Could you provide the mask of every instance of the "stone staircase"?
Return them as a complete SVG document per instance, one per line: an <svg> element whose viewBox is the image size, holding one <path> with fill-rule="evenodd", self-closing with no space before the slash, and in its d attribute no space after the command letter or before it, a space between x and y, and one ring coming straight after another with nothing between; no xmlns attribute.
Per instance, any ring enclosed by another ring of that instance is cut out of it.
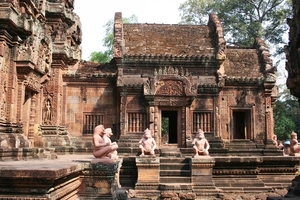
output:
<svg viewBox="0 0 300 200"><path fill-rule="evenodd" d="M170 145L165 145L161 147L160 152L160 156L163 157L182 157L182 154L179 148L177 148L177 143L176 145L168 144Z"/></svg>
<svg viewBox="0 0 300 200"><path fill-rule="evenodd" d="M125 136L121 136L119 140L117 141L118 145L118 153L119 155L128 156L136 156L139 154L139 150L138 145L139 147L139 142L142 136L131 135L127 135Z"/></svg>
<svg viewBox="0 0 300 200"><path fill-rule="evenodd" d="M175 183L177 184L182 183L191 183L191 175L190 164L189 159L185 158L165 157L161 157L160 160L160 183L164 184Z"/></svg>
<svg viewBox="0 0 300 200"><path fill-rule="evenodd" d="M135 182L136 184L138 174L136 164L135 157L123 157L123 160L122 165L120 171L120 177L119 177L122 188L129 189L133 189L135 186Z"/></svg>

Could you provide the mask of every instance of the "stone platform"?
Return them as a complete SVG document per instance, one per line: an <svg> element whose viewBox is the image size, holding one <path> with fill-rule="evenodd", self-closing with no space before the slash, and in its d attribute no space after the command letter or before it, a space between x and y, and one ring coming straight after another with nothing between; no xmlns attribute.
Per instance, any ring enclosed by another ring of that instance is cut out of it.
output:
<svg viewBox="0 0 300 200"><path fill-rule="evenodd" d="M22 200L26 199L31 200L66 199L94 199L92 195L100 195L102 199L116 199L116 195L120 195L120 199L144 199L137 196L151 195L164 196L168 198L171 196L183 194L193 199L227 199L254 198L263 200L267 199L274 200L282 199L287 195L289 187L292 187L292 184L298 188L300 182L297 174L300 158L287 156L275 157L268 156L256 157L215 157L210 161L193 160L191 157L187 158L157 157L151 163L147 163L138 157L133 157L134 162L130 162L137 168L135 169L130 166L120 169L122 162L129 158L121 158L120 164L116 166L97 167L93 169L91 165L92 155L58 155L58 159L48 160L42 160L12 161L0 162L0 199L13 200L17 199ZM134 186L130 188L119 184L122 174L115 175L110 169L125 171L136 170L138 176ZM209 185L201 183L204 177L209 181ZM119 188L117 193L112 194L111 188ZM187 167L188 163L190 163L191 168ZM210 195L213 198L205 198ZM151 182L144 182L149 179Z"/></svg>
<svg viewBox="0 0 300 200"><path fill-rule="evenodd" d="M118 184L115 179L119 166L119 162L108 164L91 164L91 160L95 158L91 155L60 155L57 159L47 160L28 160L0 162L0 199L4 199L11 200L15 199L24 200L40 200L59 199L63 200L88 199L113 199L113 195L119 195L112 193L113 187L118 188Z"/></svg>

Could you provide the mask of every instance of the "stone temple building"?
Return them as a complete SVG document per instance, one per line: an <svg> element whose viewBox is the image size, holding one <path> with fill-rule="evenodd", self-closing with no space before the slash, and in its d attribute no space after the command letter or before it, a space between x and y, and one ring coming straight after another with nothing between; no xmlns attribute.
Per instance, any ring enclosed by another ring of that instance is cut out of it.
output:
<svg viewBox="0 0 300 200"><path fill-rule="evenodd" d="M273 114L272 105L276 99L275 74L269 52L261 38L256 40L252 48L238 48L227 46L223 34L221 22L216 15L211 14L207 25L128 24L123 24L121 13L116 13L114 28L114 55L110 63L100 65L81 60L81 25L78 16L72 12L73 6L72 0L61 4L56 1L3 1L1 5L1 44L0 48L1 70L1 105L0 142L3 149L65 146L70 143L75 147L87 145L83 141L90 137L96 125L101 124L114 129L115 139L121 139L140 136L146 128L150 128L160 147L165 143L174 145L179 148L185 148L200 127L205 135L221 145L232 142L237 139L252 142L264 150L273 135ZM166 138L162 134L162 118L168 119L169 130ZM64 5L62 10L58 10L58 4Z"/></svg>
<svg viewBox="0 0 300 200"><path fill-rule="evenodd" d="M288 157L282 158L285 162L279 164L275 157L283 154L272 144L273 128L273 104L277 97L275 69L264 41L258 38L254 42L252 47L239 48L226 45L220 19L214 14L210 14L208 25L151 24L123 24L121 13L115 13L114 26L114 50L113 59L108 63L100 64L81 60L82 29L79 17L73 12L74 4L73 0L0 0L0 159L54 158L58 154L91 154L93 129L100 124L113 129L114 138L119 144L119 154L129 159L137 155L138 151L137 141L142 137L145 129L149 128L158 145L156 155L177 157L192 155L191 142L198 129L202 129L211 146L210 156L224 156L217 159L213 173L216 186L224 189L234 187L222 178L237 177L243 173L249 175L241 182L237 182L237 186L251 182L257 183L256 188L271 189L289 184L296 171L295 164L299 161ZM234 159L229 159L225 156L258 156L260 158ZM272 176L281 177L280 184L276 185L274 179L270 180ZM163 125L163 120L167 123L167 131ZM275 171L269 166L277 166Z"/></svg>

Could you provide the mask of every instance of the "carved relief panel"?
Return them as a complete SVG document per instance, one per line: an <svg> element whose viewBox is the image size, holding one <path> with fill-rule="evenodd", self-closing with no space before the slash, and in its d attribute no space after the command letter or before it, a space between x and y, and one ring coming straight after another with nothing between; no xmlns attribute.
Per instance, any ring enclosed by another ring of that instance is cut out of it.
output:
<svg viewBox="0 0 300 200"><path fill-rule="evenodd" d="M184 91L183 89L184 87L182 81L170 80L158 80L160 81L156 82L156 90L155 94L158 95L176 96L182 96L184 95Z"/></svg>
<svg viewBox="0 0 300 200"><path fill-rule="evenodd" d="M52 123L53 114L52 105L52 98L49 94L45 100L44 99L43 106L43 124L47 125L51 125Z"/></svg>
<svg viewBox="0 0 300 200"><path fill-rule="evenodd" d="M6 45L3 44L2 49L3 56L0 55L0 119L4 120L6 119L7 105L7 98L10 98L7 93L8 81L7 83L8 75L8 69L9 63L8 61L10 57L9 50Z"/></svg>
<svg viewBox="0 0 300 200"><path fill-rule="evenodd" d="M50 69L50 65L52 61L52 47L51 40L42 33L41 32L40 36L34 35L31 36L20 45L17 58L17 62L20 61L28 61L32 62L35 66L35 70L36 70L42 73L47 73Z"/></svg>
<svg viewBox="0 0 300 200"><path fill-rule="evenodd" d="M144 95L167 96L178 96L176 97L184 96L193 97L191 96L196 96L196 91L197 85L193 85L192 78L187 69L183 69L183 68L180 69L170 66L168 67L160 68L157 70L155 69L153 78L149 78L147 82L145 82L144 87Z"/></svg>

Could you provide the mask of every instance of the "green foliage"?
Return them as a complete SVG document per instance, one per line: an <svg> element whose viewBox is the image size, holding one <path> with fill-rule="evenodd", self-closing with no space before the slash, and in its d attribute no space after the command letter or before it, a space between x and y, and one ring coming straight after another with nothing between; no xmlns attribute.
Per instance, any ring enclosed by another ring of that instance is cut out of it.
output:
<svg viewBox="0 0 300 200"><path fill-rule="evenodd" d="M161 125L162 132L163 137L164 135L168 135L169 133L169 118L167 117L163 117L162 120L162 127Z"/></svg>
<svg viewBox="0 0 300 200"><path fill-rule="evenodd" d="M96 51L92 52L89 58L90 61L101 63L105 63L110 61L111 60L111 56L109 55L111 55L109 51L101 52L94 52Z"/></svg>
<svg viewBox="0 0 300 200"><path fill-rule="evenodd" d="M186 2L180 5L179 9L181 17L181 23L185 23L200 24L207 23L209 13L216 13L222 22L223 26L224 34L228 44L239 46L251 46L253 43L255 38L259 37L265 40L270 44L276 44L277 53L283 53L283 45L287 42L283 41L283 36L286 32L288 28L286 24L286 18L292 15L290 0L221 0L216 3L210 0L187 0Z"/></svg>
<svg viewBox="0 0 300 200"><path fill-rule="evenodd" d="M115 20L111 19L103 26L105 29L105 38L101 41L103 42L103 46L107 48L106 49L104 52L92 52L89 58L90 60L91 61L101 63L109 62L113 57L113 48L114 36L113 32L114 28L113 29L114 24L114 21ZM122 19L124 24L129 23L137 23L137 17L136 15L132 15L131 17Z"/></svg>
<svg viewBox="0 0 300 200"><path fill-rule="evenodd" d="M300 133L300 120L299 122L300 114L300 109L298 100L294 97L290 95L289 90L285 89L280 95L279 99L275 102L274 109L274 132L279 140L285 140L290 138L291 131L295 131L296 133Z"/></svg>

